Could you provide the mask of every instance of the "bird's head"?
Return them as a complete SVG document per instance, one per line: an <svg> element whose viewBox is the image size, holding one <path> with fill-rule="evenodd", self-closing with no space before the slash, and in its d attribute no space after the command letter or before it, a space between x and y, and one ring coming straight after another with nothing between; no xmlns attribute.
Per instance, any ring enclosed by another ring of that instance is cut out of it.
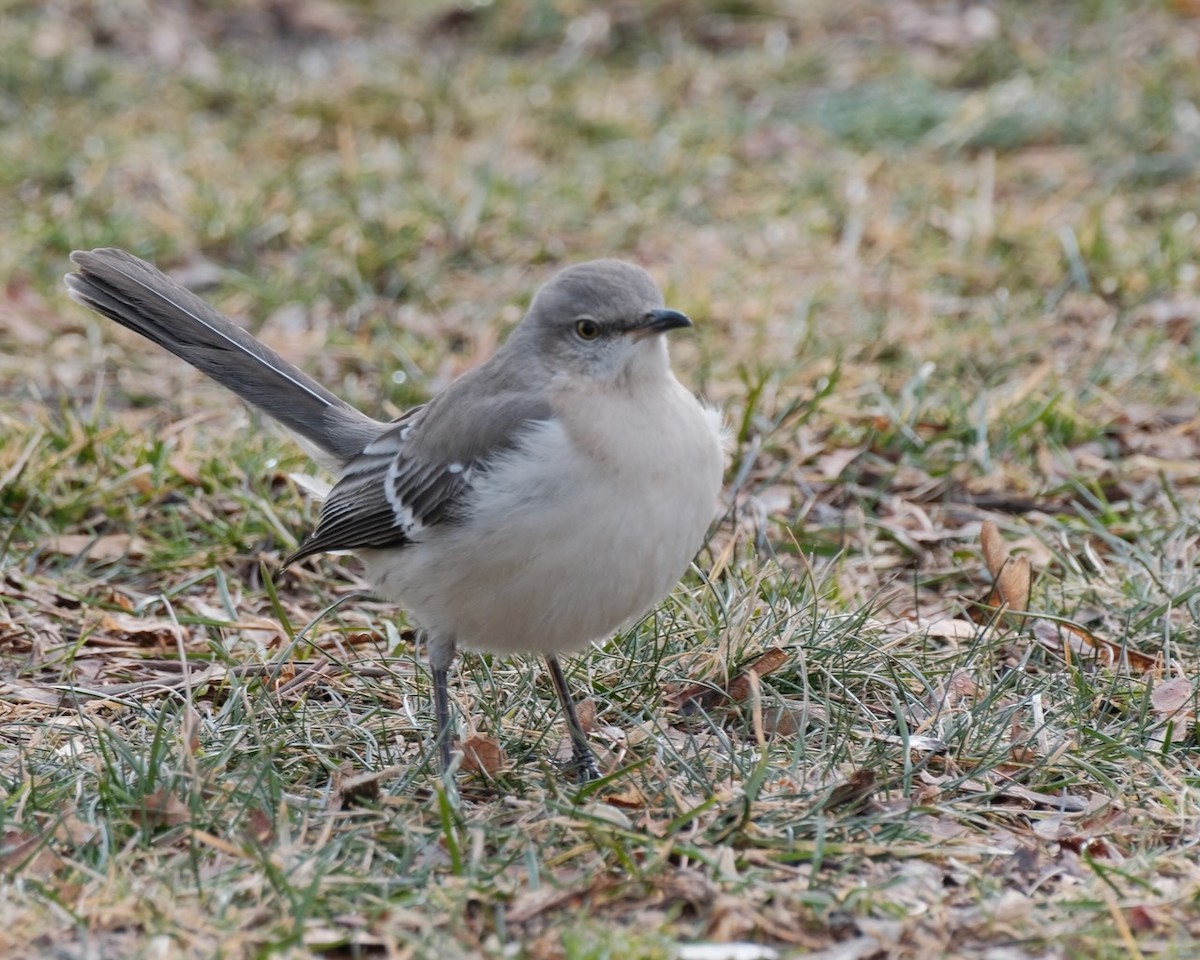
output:
<svg viewBox="0 0 1200 960"><path fill-rule="evenodd" d="M526 316L512 337L525 349L532 349L552 376L582 376L595 383L629 383L670 374L664 334L670 330L693 325L687 315L665 308L662 294L654 280L641 267L610 259L583 263L560 271L537 292Z"/></svg>

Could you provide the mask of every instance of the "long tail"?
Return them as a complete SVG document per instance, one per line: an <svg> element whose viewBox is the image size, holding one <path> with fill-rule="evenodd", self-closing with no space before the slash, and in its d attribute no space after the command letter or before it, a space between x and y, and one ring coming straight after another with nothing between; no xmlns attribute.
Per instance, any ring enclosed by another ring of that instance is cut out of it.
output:
<svg viewBox="0 0 1200 960"><path fill-rule="evenodd" d="M108 248L70 254L79 271L64 278L71 298L145 337L200 370L276 420L338 463L346 463L387 427L348 405L174 280L141 259L119 249Z"/></svg>

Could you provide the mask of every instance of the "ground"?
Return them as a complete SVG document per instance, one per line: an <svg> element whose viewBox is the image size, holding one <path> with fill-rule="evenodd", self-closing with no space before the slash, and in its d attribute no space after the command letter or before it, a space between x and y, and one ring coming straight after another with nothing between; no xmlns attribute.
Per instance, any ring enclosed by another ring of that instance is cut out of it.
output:
<svg viewBox="0 0 1200 960"><path fill-rule="evenodd" d="M1196 710L1200 451L1200 9L1192 2L1018 3L512 0L502 3L126 0L9 1L0 41L0 952L15 957L689 957L702 944L759 944L758 957L1191 957L1200 891ZM672 345L679 376L722 409L734 439L721 512L691 574L652 617L567 664L607 777L583 789L555 765L565 735L547 678L530 659L463 657L453 691L470 754L449 793L430 766L430 683L403 612L371 600L352 557L327 557L279 570L318 509L294 476L312 469L285 436L179 363L67 301L60 281L73 248L119 245L160 264L345 397L377 416L395 416L489 354L557 266L606 254L641 262L698 328Z"/></svg>

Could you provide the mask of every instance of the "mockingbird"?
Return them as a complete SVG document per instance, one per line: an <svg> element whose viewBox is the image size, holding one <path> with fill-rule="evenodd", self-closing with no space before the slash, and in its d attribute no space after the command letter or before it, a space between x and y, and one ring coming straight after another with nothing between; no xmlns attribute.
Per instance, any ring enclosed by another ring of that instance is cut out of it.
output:
<svg viewBox="0 0 1200 960"><path fill-rule="evenodd" d="M322 505L319 524L283 565L323 551L350 550L361 558L376 593L407 608L427 639L442 770L449 769L451 736L447 674L457 649L542 653L570 729L574 769L585 780L598 775L557 655L579 649L647 613L682 576L703 540L720 492L723 461L717 418L676 380L670 367L664 333L692 324L684 314L665 308L661 292L646 271L622 261L600 260L563 269L538 291L525 317L494 356L394 422L380 422L351 407L152 265L116 248L72 253L78 272L65 277L72 298L167 349L278 421L339 478Z"/></svg>

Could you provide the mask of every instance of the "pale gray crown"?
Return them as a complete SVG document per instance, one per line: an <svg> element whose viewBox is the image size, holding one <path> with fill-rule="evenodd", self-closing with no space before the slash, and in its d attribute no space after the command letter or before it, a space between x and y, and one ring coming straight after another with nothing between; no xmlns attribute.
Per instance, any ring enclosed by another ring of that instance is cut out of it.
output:
<svg viewBox="0 0 1200 960"><path fill-rule="evenodd" d="M639 266L608 258L566 268L549 280L536 294L525 318L512 335L507 349L514 353L537 357L555 373L571 372L607 380L618 375L633 357L634 342L623 335L642 326L651 312L663 308L663 295L652 277ZM580 323L595 325L593 337L580 336Z"/></svg>
<svg viewBox="0 0 1200 960"><path fill-rule="evenodd" d="M613 259L603 259L568 267L551 278L536 294L530 307L526 323L536 325L569 325L580 318L589 317L602 325L627 326L640 319L649 311L663 306L663 296L657 284L647 272L636 265Z"/></svg>

